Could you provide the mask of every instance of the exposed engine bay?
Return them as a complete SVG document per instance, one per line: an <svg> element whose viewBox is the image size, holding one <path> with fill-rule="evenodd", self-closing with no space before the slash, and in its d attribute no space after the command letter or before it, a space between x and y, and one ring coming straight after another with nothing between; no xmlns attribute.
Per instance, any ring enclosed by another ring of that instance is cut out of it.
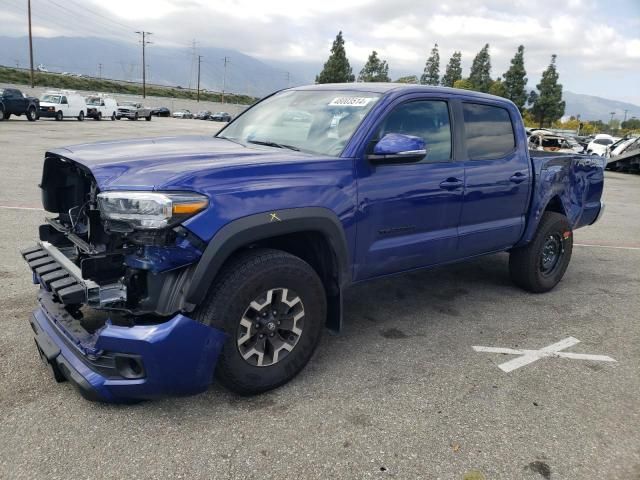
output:
<svg viewBox="0 0 640 480"><path fill-rule="evenodd" d="M48 156L44 163L41 187L43 207L46 211L58 215L49 217L39 230L41 242L39 246L23 254L34 272L34 280L54 293L54 299L62 303L72 313L85 304L100 310L113 310L136 316L151 314L164 316L190 309L182 300L193 270L190 266L197 262L204 247L203 242L182 226L168 224L165 228L137 229L130 222L106 217L100 207L99 189L90 171L76 163L58 156Z"/></svg>

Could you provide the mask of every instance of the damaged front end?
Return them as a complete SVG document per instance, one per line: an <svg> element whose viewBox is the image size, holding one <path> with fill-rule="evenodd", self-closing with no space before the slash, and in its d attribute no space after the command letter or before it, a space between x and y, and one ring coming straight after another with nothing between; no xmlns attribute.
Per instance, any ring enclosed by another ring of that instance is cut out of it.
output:
<svg viewBox="0 0 640 480"><path fill-rule="evenodd" d="M215 362L225 339L224 333L195 321L185 315L194 307L184 300L195 267L204 249L204 242L180 225L183 220L199 213L208 206L208 198L192 192L100 192L91 172L83 166L59 156L48 156L45 160L41 187L44 209L58 216L48 218L40 228L40 240L36 246L23 250L22 254L32 271L34 282L40 285L40 308L34 312L31 322L40 355L53 369L57 380L72 380L87 398L109 401L121 401L152 398L163 395L190 394L205 390L211 382Z"/></svg>

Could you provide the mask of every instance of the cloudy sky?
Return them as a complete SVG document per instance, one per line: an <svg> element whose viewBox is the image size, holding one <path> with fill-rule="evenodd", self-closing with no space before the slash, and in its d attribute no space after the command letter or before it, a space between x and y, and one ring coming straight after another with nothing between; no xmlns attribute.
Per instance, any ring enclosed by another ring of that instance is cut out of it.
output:
<svg viewBox="0 0 640 480"><path fill-rule="evenodd" d="M267 61L271 59L323 63L338 29L344 32L348 57L361 65L373 48L390 63L392 76L407 73L420 74L434 41L440 45L442 69L454 50L461 50L465 76L474 55L486 43L490 44L494 78L504 73L519 43L525 46L525 60L531 86L535 85L553 53L557 54L561 81L567 90L622 100L640 104L640 0L459 0L448 2L437 0L328 0L309 2L298 0L32 0L34 7L48 12L51 22L40 21L33 34L41 36L74 35L82 36L95 35L136 41L132 31L142 29L154 32L154 42L161 44L186 46L195 38L201 45L236 49ZM26 0L0 0L0 20L18 19ZM25 35L24 21L1 21L5 35ZM82 25L66 29L63 18L74 19L69 26L81 21Z"/></svg>

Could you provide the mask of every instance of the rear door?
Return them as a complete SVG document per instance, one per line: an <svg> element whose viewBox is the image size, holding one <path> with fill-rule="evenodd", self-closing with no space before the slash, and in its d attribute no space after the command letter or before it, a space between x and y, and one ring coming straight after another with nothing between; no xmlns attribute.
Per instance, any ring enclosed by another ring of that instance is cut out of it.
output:
<svg viewBox="0 0 640 480"><path fill-rule="evenodd" d="M401 97L387 108L366 143L369 149L385 134L394 133L418 136L426 141L428 154L422 161L415 163L373 165L364 156L357 163L359 218L357 236L357 259L354 279L359 280L445 262L455 258L457 243L457 228L462 202L464 166L454 161L454 127L448 99L419 95Z"/></svg>
<svg viewBox="0 0 640 480"><path fill-rule="evenodd" d="M458 112L463 117L463 141L467 159L464 163L465 175L465 189L459 228L459 257L462 258L479 254L502 250L515 244L521 236L524 229L526 212L528 205L532 180L531 175L531 166L526 147L526 138L522 128L517 129L515 125L520 125L517 112L500 105L473 100L461 102Z"/></svg>

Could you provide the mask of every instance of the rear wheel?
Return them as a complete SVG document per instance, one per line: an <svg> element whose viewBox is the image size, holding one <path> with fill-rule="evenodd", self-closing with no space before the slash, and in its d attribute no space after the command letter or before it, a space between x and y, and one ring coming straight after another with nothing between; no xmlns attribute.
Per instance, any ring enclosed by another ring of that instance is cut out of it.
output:
<svg viewBox="0 0 640 480"><path fill-rule="evenodd" d="M573 240L571 228L565 216L554 212L546 212L541 220L534 238L530 243L523 247L517 248L511 251L509 262L510 274L513 282L521 288L534 293L542 293L553 289L561 280L569 264L572 252Z"/></svg>
<svg viewBox="0 0 640 480"><path fill-rule="evenodd" d="M152 117L152 115L150 114L146 117L145 118L146 121L151 121Z"/></svg>
<svg viewBox="0 0 640 480"><path fill-rule="evenodd" d="M83 121L84 119L84 111L80 111L80 113L78 115L77 120L79 121Z"/></svg>
<svg viewBox="0 0 640 480"><path fill-rule="evenodd" d="M116 113L114 112L112 112L111 119L113 121L117 120L116 119Z"/></svg>
<svg viewBox="0 0 640 480"><path fill-rule="evenodd" d="M0 121L6 120L5 119L5 113L4 108L1 104L0 107Z"/></svg>
<svg viewBox="0 0 640 480"><path fill-rule="evenodd" d="M217 363L215 375L220 383L234 392L246 395L260 393L277 387L289 381L299 373L310 359L319 341L326 316L326 299L323 285L313 268L301 259L282 251L265 249L256 249L244 253L229 262L223 269L204 302L197 310L195 318L203 323L222 330L229 335Z"/></svg>
<svg viewBox="0 0 640 480"><path fill-rule="evenodd" d="M29 121L36 121L37 119L37 112L35 107L32 106L27 109L26 116L28 120Z"/></svg>

